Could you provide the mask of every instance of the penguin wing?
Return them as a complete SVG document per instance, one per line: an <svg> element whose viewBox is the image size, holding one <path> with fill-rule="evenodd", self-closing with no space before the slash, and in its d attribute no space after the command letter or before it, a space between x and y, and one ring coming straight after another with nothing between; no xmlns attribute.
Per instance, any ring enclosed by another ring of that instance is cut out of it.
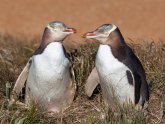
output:
<svg viewBox="0 0 165 124"><path fill-rule="evenodd" d="M28 62L21 73L17 79L13 89L13 93L12 96L13 98L17 96L16 95L18 96L22 89L27 79L30 67L31 63L31 57Z"/></svg>
<svg viewBox="0 0 165 124"><path fill-rule="evenodd" d="M96 69L96 67L95 67L90 74L86 82L85 87L85 91L89 98L90 97L91 97L92 94L97 85L101 82L100 81L98 73Z"/></svg>

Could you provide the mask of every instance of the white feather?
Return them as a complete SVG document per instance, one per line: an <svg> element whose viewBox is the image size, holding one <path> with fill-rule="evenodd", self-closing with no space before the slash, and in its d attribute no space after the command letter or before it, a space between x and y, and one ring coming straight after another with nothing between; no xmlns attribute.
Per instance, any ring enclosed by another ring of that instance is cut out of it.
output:
<svg viewBox="0 0 165 124"><path fill-rule="evenodd" d="M28 91L30 87L30 95L32 95L35 100L39 99L41 101L45 102L45 104L49 105L49 103L59 107L61 105L62 107L62 104L67 104L67 102L71 102L66 99L71 99L70 96L70 94L68 92L72 89L69 89L69 88L71 84L69 83L71 79L69 70L70 64L69 60L65 57L63 49L62 43L58 42L51 42L46 48L42 54L33 56L32 58L32 62L27 82L27 89ZM27 103L30 101L26 101ZM57 101L57 105L56 103Z"/></svg>
<svg viewBox="0 0 165 124"><path fill-rule="evenodd" d="M134 87L128 83L128 81L126 73L127 70L131 70L130 69L113 56L111 49L108 45L100 45L100 46L97 53L96 60L96 67L100 77L102 90L105 90L105 92L103 92L103 96L111 96L113 91L112 90L112 86L113 88L113 89L118 98L120 103L129 102L130 100L133 104L134 102ZM104 88L106 89L103 89Z"/></svg>

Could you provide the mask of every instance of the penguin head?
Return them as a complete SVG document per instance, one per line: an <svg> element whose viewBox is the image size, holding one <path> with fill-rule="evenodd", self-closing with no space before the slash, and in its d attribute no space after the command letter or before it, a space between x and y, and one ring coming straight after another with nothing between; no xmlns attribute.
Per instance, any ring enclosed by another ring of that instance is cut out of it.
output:
<svg viewBox="0 0 165 124"><path fill-rule="evenodd" d="M48 24L46 27L46 31L48 28L49 31L48 32L50 33L51 37L57 41L61 41L65 39L68 35L75 33L76 33L76 30L73 28L71 28L67 26L62 22L58 21L54 21L49 23Z"/></svg>
<svg viewBox="0 0 165 124"><path fill-rule="evenodd" d="M101 44L106 44L107 40L108 40L111 33L117 29L117 28L118 27L113 24L104 24L99 27L94 31L85 33L83 36L85 38L90 39L94 39L98 40Z"/></svg>

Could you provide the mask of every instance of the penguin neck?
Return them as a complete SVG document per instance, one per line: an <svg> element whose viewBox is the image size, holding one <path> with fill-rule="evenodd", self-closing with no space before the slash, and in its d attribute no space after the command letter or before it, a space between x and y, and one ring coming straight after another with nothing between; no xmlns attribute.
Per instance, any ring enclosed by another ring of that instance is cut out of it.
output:
<svg viewBox="0 0 165 124"><path fill-rule="evenodd" d="M62 41L57 41L57 39L56 39L52 36L52 32L50 31L51 30L46 27L43 34L41 43L39 47L34 53L34 55L41 54L50 43L55 42L60 42L62 45Z"/></svg>
<svg viewBox="0 0 165 124"><path fill-rule="evenodd" d="M127 53L126 52L126 48L127 46L123 37L119 29L117 29L119 28L115 29L115 31L111 32L111 33L107 42L107 46L108 44L110 48L111 48L113 56L119 60L120 61L124 61L126 57Z"/></svg>
<svg viewBox="0 0 165 124"><path fill-rule="evenodd" d="M115 49L122 47L126 45L125 41L119 29L118 28L116 29L112 32L111 33L109 36L108 41L107 39L107 44L114 48L117 48Z"/></svg>
<svg viewBox="0 0 165 124"><path fill-rule="evenodd" d="M41 45L46 47L49 43L54 42L63 42L61 41L60 41L56 38L53 36L52 31L48 28L46 27L43 34L42 39Z"/></svg>

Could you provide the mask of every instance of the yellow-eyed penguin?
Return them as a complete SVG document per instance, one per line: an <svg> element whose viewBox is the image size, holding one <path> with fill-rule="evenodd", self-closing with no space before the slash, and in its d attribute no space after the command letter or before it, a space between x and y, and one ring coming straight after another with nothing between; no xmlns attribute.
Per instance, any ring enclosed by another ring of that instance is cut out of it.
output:
<svg viewBox="0 0 165 124"><path fill-rule="evenodd" d="M113 24L104 24L96 29L95 31L91 32L85 33L83 37L85 38L92 39L99 41L100 45L97 52L95 63L96 68L93 69L87 80L85 87L86 94L90 97L92 95L93 91L98 84L100 83L103 94L103 96L104 100L107 105L110 105L113 100L114 94L116 100L116 97L120 104L129 103L137 104L143 106L144 102L148 100L149 98L149 90L148 85L146 79L145 72L141 63L132 50L126 43L118 27Z"/></svg>
<svg viewBox="0 0 165 124"><path fill-rule="evenodd" d="M72 70L70 61L63 45L63 41L67 36L71 34L76 33L76 29L67 27L64 23L57 21L53 21L55 22L50 22L46 27L44 31L42 39L41 44L29 61L21 73L17 80L13 90L13 94L18 96L20 92L25 82L26 82L26 89L25 102L28 106L29 105L33 102L43 107L48 111L53 112L59 112L63 110L69 106L72 102L73 101L76 87L72 79L73 70ZM14 101L14 97L13 96L12 101Z"/></svg>

